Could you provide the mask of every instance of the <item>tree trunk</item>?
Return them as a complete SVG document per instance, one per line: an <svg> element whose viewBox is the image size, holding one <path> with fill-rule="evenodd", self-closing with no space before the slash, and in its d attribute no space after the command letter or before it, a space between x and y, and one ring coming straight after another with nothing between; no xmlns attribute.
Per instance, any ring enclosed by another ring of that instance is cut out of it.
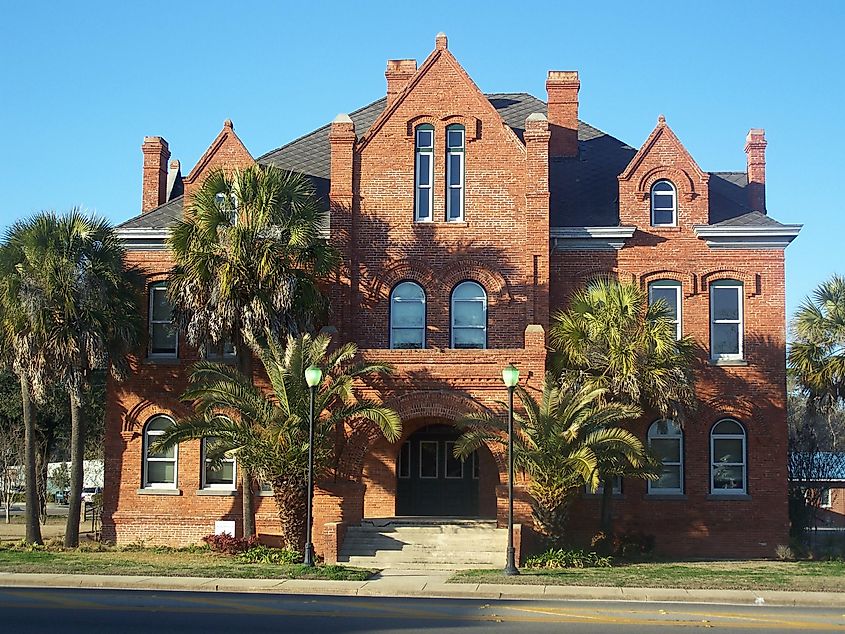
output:
<svg viewBox="0 0 845 634"><path fill-rule="evenodd" d="M243 525L243 535L244 539L248 539L256 534L254 507L253 479L252 474L245 469L241 469L242 495Z"/></svg>
<svg viewBox="0 0 845 634"><path fill-rule="evenodd" d="M305 519L307 503L307 484L304 479L294 478L278 478L273 480L272 485L281 525L283 546L288 549L303 553L305 545L306 535Z"/></svg>
<svg viewBox="0 0 845 634"><path fill-rule="evenodd" d="M613 478L609 477L604 480L603 485L603 489L601 501L601 508L600 529L609 537L613 532L612 504L613 486Z"/></svg>
<svg viewBox="0 0 845 634"><path fill-rule="evenodd" d="M563 548L566 544L566 533L569 516L569 511L573 497L572 491L557 489L543 489L539 487L531 487L532 501L532 517L538 531L544 538L549 548Z"/></svg>
<svg viewBox="0 0 845 634"><path fill-rule="evenodd" d="M27 378L20 376L23 415L25 432L25 449L26 523L26 543L39 544L43 543L39 520L37 483L35 457L35 434L33 410Z"/></svg>
<svg viewBox="0 0 845 634"><path fill-rule="evenodd" d="M79 543L79 530L83 481L83 469L85 434L85 422L79 390L70 390L71 434L71 471L68 515L64 541L65 547L77 547Z"/></svg>
<svg viewBox="0 0 845 634"><path fill-rule="evenodd" d="M38 444L36 459L37 469L38 491L40 521L42 525L47 523L47 498L48 460L47 441L42 439Z"/></svg>

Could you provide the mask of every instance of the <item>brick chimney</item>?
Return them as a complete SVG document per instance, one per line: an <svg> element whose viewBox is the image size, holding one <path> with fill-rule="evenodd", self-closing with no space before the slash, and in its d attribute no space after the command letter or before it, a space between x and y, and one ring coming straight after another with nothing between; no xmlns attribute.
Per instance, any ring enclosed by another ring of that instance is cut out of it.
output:
<svg viewBox="0 0 845 634"><path fill-rule="evenodd" d="M549 129L551 133L549 152L550 157L574 157L578 155L578 94L580 86L578 71L549 71L546 85L547 93Z"/></svg>
<svg viewBox="0 0 845 634"><path fill-rule="evenodd" d="M387 82L387 107L391 105L397 95L404 87L417 71L417 63L415 59L403 59L401 60L388 60L385 75Z"/></svg>
<svg viewBox="0 0 845 634"><path fill-rule="evenodd" d="M765 169L766 165L765 150L767 143L764 129L751 129L746 138L745 152L747 156L747 175L748 181L749 203L752 210L766 213L765 190Z"/></svg>
<svg viewBox="0 0 845 634"><path fill-rule="evenodd" d="M170 154L168 143L164 138L156 136L146 136L142 145L143 161L142 201L142 213L146 213L164 203L167 197L168 165Z"/></svg>

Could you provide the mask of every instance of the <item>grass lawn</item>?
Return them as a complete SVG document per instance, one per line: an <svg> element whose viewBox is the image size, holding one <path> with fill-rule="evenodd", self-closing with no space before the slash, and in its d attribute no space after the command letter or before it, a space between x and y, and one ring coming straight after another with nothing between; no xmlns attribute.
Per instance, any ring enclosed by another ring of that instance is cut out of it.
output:
<svg viewBox="0 0 845 634"><path fill-rule="evenodd" d="M329 565L307 568L301 565L261 564L240 563L234 557L203 550L150 549L136 550L40 550L8 549L0 548L0 573L50 573L152 576L181 576L241 578L362 580L369 578L375 571L334 565Z"/></svg>
<svg viewBox="0 0 845 634"><path fill-rule="evenodd" d="M845 592L845 562L837 561L824 562L812 561L721 561L717 562L682 562L664 563L656 562L620 565L609 568L542 570L521 569L521 576L508 577L497 570L470 570L457 572L449 581L460 583L492 583L666 588L703 589L769 590L827 591Z"/></svg>

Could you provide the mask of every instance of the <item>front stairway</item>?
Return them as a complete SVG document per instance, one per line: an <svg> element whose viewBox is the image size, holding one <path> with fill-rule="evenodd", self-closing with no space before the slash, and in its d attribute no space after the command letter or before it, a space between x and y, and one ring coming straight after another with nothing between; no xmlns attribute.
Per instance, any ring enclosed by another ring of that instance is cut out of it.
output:
<svg viewBox="0 0 845 634"><path fill-rule="evenodd" d="M351 566L378 568L400 568L410 570L451 570L473 568L498 568L504 566L506 555L507 529L497 529L495 520L436 518L388 518L384 519L364 519L360 526L348 527L338 561Z"/></svg>

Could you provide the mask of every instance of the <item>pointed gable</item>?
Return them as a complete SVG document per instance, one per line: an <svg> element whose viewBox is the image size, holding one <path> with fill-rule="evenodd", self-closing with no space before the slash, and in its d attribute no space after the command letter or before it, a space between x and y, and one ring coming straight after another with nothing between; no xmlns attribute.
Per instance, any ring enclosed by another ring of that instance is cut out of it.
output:
<svg viewBox="0 0 845 634"><path fill-rule="evenodd" d="M216 169L222 169L226 171L247 167L255 162L251 155L235 132L232 121L227 118L221 131L184 180L184 191L189 196L195 188L199 187L207 174Z"/></svg>

